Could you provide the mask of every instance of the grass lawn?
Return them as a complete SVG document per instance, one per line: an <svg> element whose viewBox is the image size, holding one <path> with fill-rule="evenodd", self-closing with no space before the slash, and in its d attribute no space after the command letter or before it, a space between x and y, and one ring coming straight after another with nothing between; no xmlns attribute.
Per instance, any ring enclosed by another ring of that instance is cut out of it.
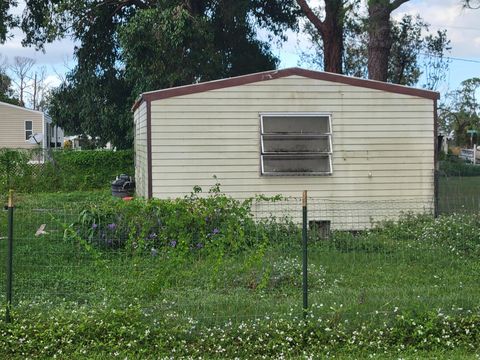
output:
<svg viewBox="0 0 480 360"><path fill-rule="evenodd" d="M201 250L193 257L175 256L175 250L136 256L121 250L90 251L87 244L73 243L64 239L64 229L77 220L82 203L86 201L100 201L109 197L107 192L88 193L43 194L18 197L15 213L14 305L16 319L28 316L33 312L43 312L47 323L50 313L61 307L64 312L75 314L76 309L128 309L136 305L147 323L158 319L168 319L175 324L195 323L196 329L205 329L230 322L236 324L257 319L296 320L302 315L301 256L300 232L294 232L286 242L284 234L273 234L266 248L208 257ZM325 322L320 327L353 331L366 322L375 328L395 323L400 315L439 313L454 317L477 315L480 295L479 262L477 257L429 239L421 241L412 235L398 234L404 228L391 228L367 235L344 234L334 240L313 240L309 246L309 301L311 318ZM424 353L426 358L440 354L454 354L459 358L472 358L473 352L469 347L452 352L441 349ZM0 238L6 233L6 211L0 213ZM4 238L0 242L0 263L6 263L6 242ZM456 185L456 189L479 189L474 178L463 178L469 181L470 187ZM0 288L5 289L5 269L0 268ZM46 224L45 234L34 236L42 224ZM415 353L406 353L405 358L419 358ZM373 358L389 358L386 354L378 354ZM360 352L356 358L367 357L365 352ZM4 306L3 295L0 303Z"/></svg>
<svg viewBox="0 0 480 360"><path fill-rule="evenodd" d="M441 176L439 179L439 208L441 213L448 213L474 210L475 211L480 211L480 176L461 177L459 176Z"/></svg>

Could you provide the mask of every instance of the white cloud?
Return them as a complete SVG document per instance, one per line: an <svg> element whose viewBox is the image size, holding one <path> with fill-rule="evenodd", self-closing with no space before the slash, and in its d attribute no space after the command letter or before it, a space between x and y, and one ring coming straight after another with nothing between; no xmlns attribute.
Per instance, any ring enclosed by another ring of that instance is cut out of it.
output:
<svg viewBox="0 0 480 360"><path fill-rule="evenodd" d="M473 40L480 35L480 26L479 22L480 10L466 9L462 8L460 0L440 0L436 1L424 0L411 0L403 5L394 12L393 16L396 20L400 18L405 14L419 14L426 22L430 24L430 29L434 31L441 29L446 29L448 38L451 40L452 51L450 56L474 59L480 59L480 44Z"/></svg>
<svg viewBox="0 0 480 360"><path fill-rule="evenodd" d="M10 64L13 62L13 58L17 56L31 58L35 60L35 70L45 66L48 75L52 77L52 84L53 83L58 85L59 81L53 81L58 78L57 73L64 75L68 70L74 66L73 54L75 42L67 38L45 45L44 51L38 51L31 47L23 47L21 42L24 36L20 29L15 29L10 32L11 37L3 44L0 44L0 54L7 59ZM22 0L17 7L12 9L12 13L20 16L26 3Z"/></svg>
<svg viewBox="0 0 480 360"><path fill-rule="evenodd" d="M16 56L27 57L35 59L38 66L63 66L66 59L72 58L75 44L71 39L64 39L45 45L45 51L38 51L31 47L23 47L21 43L23 37L20 31L17 30L13 32L13 38L8 39L5 43L0 45L0 53L11 61Z"/></svg>
<svg viewBox="0 0 480 360"><path fill-rule="evenodd" d="M61 80L57 75L48 75L45 79L45 83L49 85L47 86L50 88L54 88L60 85L62 81Z"/></svg>

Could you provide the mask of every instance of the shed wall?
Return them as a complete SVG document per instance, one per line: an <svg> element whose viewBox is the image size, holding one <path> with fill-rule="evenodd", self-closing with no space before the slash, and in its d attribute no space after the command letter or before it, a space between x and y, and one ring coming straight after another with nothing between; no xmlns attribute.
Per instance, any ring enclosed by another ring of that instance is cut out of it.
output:
<svg viewBox="0 0 480 360"><path fill-rule="evenodd" d="M147 104L143 103L140 107L137 108L134 114L135 132L134 144L135 154L135 166L136 188L137 195L147 197L148 193L148 164L147 160L148 156L147 147Z"/></svg>
<svg viewBox="0 0 480 360"><path fill-rule="evenodd" d="M196 184L206 190L218 181L223 191L237 198L246 198L258 194L271 195L300 196L301 190L308 190L310 197L344 201L387 200L405 203L405 199L415 199L415 208L432 208L434 192L434 100L294 76L153 101L151 106L152 126L152 169L153 197L173 198L188 195ZM276 113L306 112L330 113L332 117L333 141L333 174L328 176L260 176L260 113ZM398 207L399 211L409 209Z"/></svg>
<svg viewBox="0 0 480 360"><path fill-rule="evenodd" d="M308 190L311 196L334 199L415 198L431 199L433 195L434 147L433 101L426 99L293 76L291 77L154 101L152 103L152 134L153 196L162 198L182 196L191 192L193 186L198 185L207 188L215 183L215 174L224 191L241 199L260 193L269 195L280 194L298 196L300 190ZM269 177L260 175L260 147L259 112L323 112L332 114L333 140L333 174L329 176L286 176Z"/></svg>
<svg viewBox="0 0 480 360"><path fill-rule="evenodd" d="M25 109L0 103L0 148L34 148L39 146L37 145L28 143L25 139L25 121L32 121L33 133L43 133L42 124L42 114L38 112L35 112Z"/></svg>

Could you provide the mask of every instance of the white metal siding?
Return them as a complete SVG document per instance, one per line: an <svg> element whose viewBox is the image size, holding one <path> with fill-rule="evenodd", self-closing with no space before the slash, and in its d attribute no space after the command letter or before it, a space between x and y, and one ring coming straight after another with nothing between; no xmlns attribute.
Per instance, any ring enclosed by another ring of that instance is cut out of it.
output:
<svg viewBox="0 0 480 360"><path fill-rule="evenodd" d="M302 190L309 190L309 196L335 200L394 200L417 199L420 207L431 206L434 192L434 137L433 100L294 76L278 79L222 89L152 101L152 146L153 196L161 198L181 197L191 192L194 185L199 185L206 190L218 181L223 191L237 198L247 198L256 194L300 196ZM332 113L333 174L326 176L260 176L260 113L310 112Z"/></svg>
<svg viewBox="0 0 480 360"><path fill-rule="evenodd" d="M7 148L34 148L39 146L30 144L25 140L25 121L32 121L33 134L38 133L43 133L42 126L42 114L38 112L30 111L28 109L24 109L6 104L0 103L0 148L4 147Z"/></svg>
<svg viewBox="0 0 480 360"><path fill-rule="evenodd" d="M134 114L135 130L134 146L135 152L135 166L136 188L137 195L147 197L148 187L148 170L147 156L148 158L147 149L147 105L144 101L136 110Z"/></svg>

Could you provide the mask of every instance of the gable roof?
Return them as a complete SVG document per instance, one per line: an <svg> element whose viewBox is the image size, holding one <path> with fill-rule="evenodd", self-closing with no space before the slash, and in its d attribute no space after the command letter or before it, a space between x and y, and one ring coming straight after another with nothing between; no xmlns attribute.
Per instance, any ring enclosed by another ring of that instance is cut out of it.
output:
<svg viewBox="0 0 480 360"><path fill-rule="evenodd" d="M42 114L43 116L43 112L35 110L30 109L16 105L0 101L0 105L5 105L3 106L11 107L16 109L21 110L38 114Z"/></svg>
<svg viewBox="0 0 480 360"><path fill-rule="evenodd" d="M242 85L281 78L295 75L307 78L327 81L378 90L394 93L402 94L436 100L440 98L440 94L438 92L410 87L378 81L358 78L332 73L302 69L302 68L295 67L278 70L274 70L261 72L229 78L176 87L147 92L141 94L133 106L132 111L136 110L143 101L152 101L213 90Z"/></svg>

